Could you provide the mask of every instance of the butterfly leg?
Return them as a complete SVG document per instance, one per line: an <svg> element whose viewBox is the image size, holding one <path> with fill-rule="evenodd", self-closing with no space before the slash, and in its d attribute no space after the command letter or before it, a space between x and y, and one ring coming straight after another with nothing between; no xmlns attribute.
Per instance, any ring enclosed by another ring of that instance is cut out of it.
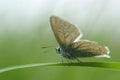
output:
<svg viewBox="0 0 120 80"><path fill-rule="evenodd" d="M76 59L79 64L81 62L77 57Z"/></svg>
<svg viewBox="0 0 120 80"><path fill-rule="evenodd" d="M68 59L69 63L73 63L71 59Z"/></svg>
<svg viewBox="0 0 120 80"><path fill-rule="evenodd" d="M71 62L69 60L69 59L66 59L67 63Z"/></svg>
<svg viewBox="0 0 120 80"><path fill-rule="evenodd" d="M60 56L62 64L64 63L63 57L61 56Z"/></svg>
<svg viewBox="0 0 120 80"><path fill-rule="evenodd" d="M63 57L61 55L62 65L64 62Z"/></svg>

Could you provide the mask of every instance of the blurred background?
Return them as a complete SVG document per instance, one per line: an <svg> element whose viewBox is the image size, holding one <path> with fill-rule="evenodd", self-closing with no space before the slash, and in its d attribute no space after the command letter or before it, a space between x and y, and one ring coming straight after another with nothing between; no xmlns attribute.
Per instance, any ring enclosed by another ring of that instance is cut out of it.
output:
<svg viewBox="0 0 120 80"><path fill-rule="evenodd" d="M118 0L0 0L0 68L3 68L9 66L22 65L26 64L41 63L57 62L61 62L61 58L57 53L56 55L55 49L58 45L56 41L50 26L49 18L51 15L55 15L61 17L61 18L70 22L77 25L82 32L84 36L83 35L82 39L87 39L98 42L100 44L104 46L108 46L111 52L111 54L110 52L111 57L110 59L102 58L85 58L79 59L84 62L86 61L95 62L119 62L120 60L120 41L120 6L120 1ZM15 70L0 74L0 80L81 80L112 80L114 79L119 80L120 78L120 72L116 71L109 70L96 68L80 67L70 67L72 66L64 67L66 66L60 67L50 67L46 66L48 67L37 67L27 68ZM49 47L47 48L40 48L42 47Z"/></svg>

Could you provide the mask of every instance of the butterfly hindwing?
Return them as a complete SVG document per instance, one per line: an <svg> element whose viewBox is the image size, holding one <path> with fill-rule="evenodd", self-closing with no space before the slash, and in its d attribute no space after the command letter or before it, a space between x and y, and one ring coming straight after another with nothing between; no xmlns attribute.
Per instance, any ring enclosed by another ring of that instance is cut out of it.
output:
<svg viewBox="0 0 120 80"><path fill-rule="evenodd" d="M72 56L81 57L90 57L104 55L104 57L109 57L108 53L109 55L109 51L107 47L104 47L99 45L95 42L90 41L86 40L82 40L71 44L70 49L71 47L70 51L71 49L71 54Z"/></svg>

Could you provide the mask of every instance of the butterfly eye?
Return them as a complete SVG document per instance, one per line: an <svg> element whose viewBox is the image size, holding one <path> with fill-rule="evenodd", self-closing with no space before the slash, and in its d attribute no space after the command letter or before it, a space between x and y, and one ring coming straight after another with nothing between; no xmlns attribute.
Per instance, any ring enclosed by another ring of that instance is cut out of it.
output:
<svg viewBox="0 0 120 80"><path fill-rule="evenodd" d="M57 49L56 47L56 51L59 55L61 51L61 49L59 47Z"/></svg>

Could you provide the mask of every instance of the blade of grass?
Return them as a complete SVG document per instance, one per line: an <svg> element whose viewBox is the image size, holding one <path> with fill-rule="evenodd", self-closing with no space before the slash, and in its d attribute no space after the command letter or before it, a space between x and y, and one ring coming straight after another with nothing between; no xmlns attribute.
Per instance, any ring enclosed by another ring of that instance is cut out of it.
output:
<svg viewBox="0 0 120 80"><path fill-rule="evenodd" d="M35 67L42 66L65 66L63 67L68 66L77 66L81 67L79 66L86 67L93 67L104 68L113 70L120 71L120 63L118 62L80 62L78 63L40 63L36 64L38 63L34 64L31 64L19 65L8 67L2 68L0 69L0 73L2 73L14 70L25 68Z"/></svg>

